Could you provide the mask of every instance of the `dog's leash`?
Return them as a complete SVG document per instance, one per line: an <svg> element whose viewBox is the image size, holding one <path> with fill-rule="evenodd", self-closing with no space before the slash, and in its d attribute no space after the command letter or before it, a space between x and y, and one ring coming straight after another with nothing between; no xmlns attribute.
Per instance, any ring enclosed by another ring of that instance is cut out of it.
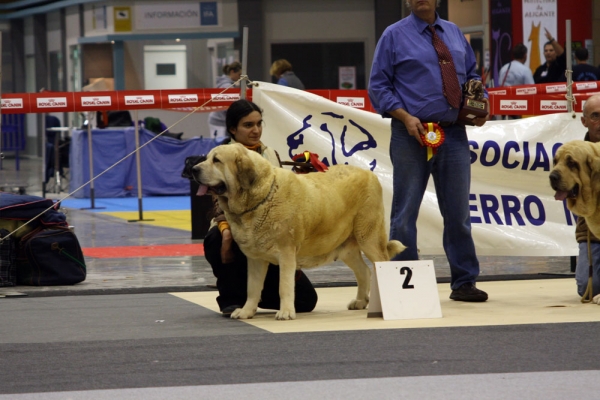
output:
<svg viewBox="0 0 600 400"><path fill-rule="evenodd" d="M587 235L587 248L588 252L589 272L588 282L586 290L581 299L581 303L587 303L592 302L593 296L593 287L592 289L593 273L592 253L591 248L591 234L588 226Z"/></svg>

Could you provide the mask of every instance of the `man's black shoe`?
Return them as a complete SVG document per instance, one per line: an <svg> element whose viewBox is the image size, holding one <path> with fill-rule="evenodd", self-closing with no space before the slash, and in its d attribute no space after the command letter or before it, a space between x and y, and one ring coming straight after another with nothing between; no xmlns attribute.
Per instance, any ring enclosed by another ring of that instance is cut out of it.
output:
<svg viewBox="0 0 600 400"><path fill-rule="evenodd" d="M474 302L485 302L488 298L488 294L485 292L476 288L475 283L469 283L464 284L451 292L450 299L457 301Z"/></svg>
<svg viewBox="0 0 600 400"><path fill-rule="evenodd" d="M226 318L230 318L231 314L238 308L242 308L242 306L238 305L232 305L226 307L221 310L222 314L222 316Z"/></svg>

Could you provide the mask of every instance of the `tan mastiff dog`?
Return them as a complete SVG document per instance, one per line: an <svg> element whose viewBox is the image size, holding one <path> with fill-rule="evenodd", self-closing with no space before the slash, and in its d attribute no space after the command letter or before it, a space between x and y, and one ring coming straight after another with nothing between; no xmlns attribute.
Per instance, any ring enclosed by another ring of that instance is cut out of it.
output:
<svg viewBox="0 0 600 400"><path fill-rule="evenodd" d="M593 95L585 102L581 119L582 123L588 130L586 137L587 141L576 140L564 144L558 149L554 158L554 165L550 175L550 186L556 191L555 200L566 200L567 207L576 215L584 217L590 230L596 237L600 237L600 200L599 196L600 190L600 95Z"/></svg>
<svg viewBox="0 0 600 400"><path fill-rule="evenodd" d="M600 178L600 144L576 140L564 144L558 149L554 158L554 165L550 175L550 185L556 191L554 199L562 201L566 199L567 206L574 214L584 217L593 235L600 235L600 210L599 206Z"/></svg>
<svg viewBox="0 0 600 400"><path fill-rule="evenodd" d="M382 189L376 175L370 171L347 165L333 166L326 172L297 175L290 171L275 167L260 155L238 144L217 146L207 155L207 159L193 167L194 179L200 183L199 195L206 192L218 195L219 204L225 214L235 240L248 259L248 298L243 308L234 311L230 317L241 319L252 318L256 312L269 263L280 265L280 309L276 314L276 319L282 320L295 319L294 298L294 277L296 269L309 268L341 260L353 270L358 284L357 295L348 305L348 309L364 309L368 305L371 273L360 251L372 262L389 260L406 248L398 241L388 241L385 227Z"/></svg>

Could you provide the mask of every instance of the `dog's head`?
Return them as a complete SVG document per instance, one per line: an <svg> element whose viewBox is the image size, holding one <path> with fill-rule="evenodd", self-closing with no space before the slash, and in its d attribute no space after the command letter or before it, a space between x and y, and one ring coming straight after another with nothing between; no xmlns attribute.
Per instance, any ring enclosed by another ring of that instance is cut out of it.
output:
<svg viewBox="0 0 600 400"><path fill-rule="evenodd" d="M571 211L580 216L591 216L596 210L600 187L600 144L577 140L563 144L557 151L554 158L553 165L550 175L550 186L556 191L555 200L567 200L567 206Z"/></svg>
<svg viewBox="0 0 600 400"><path fill-rule="evenodd" d="M261 184L269 175L269 171L273 168L271 164L256 152L248 150L241 144L220 145L210 151L205 160L192 167L192 178L200 184L198 195L212 194L224 197L229 199L243 197L244 192L252 190L261 190Z"/></svg>

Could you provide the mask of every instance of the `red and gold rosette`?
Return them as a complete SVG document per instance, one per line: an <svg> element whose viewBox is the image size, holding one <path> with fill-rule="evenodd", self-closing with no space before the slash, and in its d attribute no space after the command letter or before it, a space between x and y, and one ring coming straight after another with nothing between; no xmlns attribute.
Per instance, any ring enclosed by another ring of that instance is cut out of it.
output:
<svg viewBox="0 0 600 400"><path fill-rule="evenodd" d="M437 148L444 142L445 137L443 129L437 124L429 122L430 123L423 123L424 128L425 126L426 133L421 135L422 142L427 148L427 160L429 161L433 156L436 152Z"/></svg>

